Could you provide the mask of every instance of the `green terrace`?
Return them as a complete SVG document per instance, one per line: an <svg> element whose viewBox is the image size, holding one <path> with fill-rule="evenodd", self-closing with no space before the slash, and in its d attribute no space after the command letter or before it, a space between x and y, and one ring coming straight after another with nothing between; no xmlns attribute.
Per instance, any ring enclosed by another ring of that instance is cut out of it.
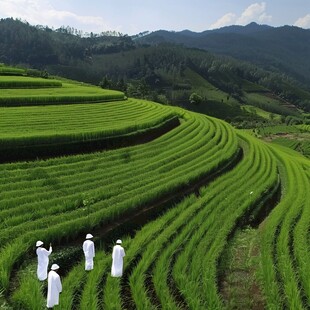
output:
<svg viewBox="0 0 310 310"><path fill-rule="evenodd" d="M18 106L45 105L52 104L64 104L90 102L99 102L117 100L123 100L125 95L121 92L112 90L106 90L99 87L87 85L82 83L64 82L51 79L34 78L25 76L19 77L15 76L11 77L4 76L0 76L0 86L1 90L0 95L0 106L7 106L5 107Z"/></svg>
<svg viewBox="0 0 310 310"><path fill-rule="evenodd" d="M12 66L7 66L3 64L0 63L0 75L23 75L25 74L25 70L20 68L10 67Z"/></svg>
<svg viewBox="0 0 310 310"><path fill-rule="evenodd" d="M87 230L116 221L124 214L135 211L147 204L180 189L221 168L234 158L238 150L236 135L230 126L225 123L200 115L188 114L184 112L184 120L181 125L155 140L144 145L87 155L73 156L43 161L2 165L0 174L2 194L0 204L1 218L5 219L0 225L5 228L0 235L2 241L0 259L2 267L0 274L1 288L8 289L13 266L29 251L38 235L53 242L73 238ZM90 197L91 205L83 206L83 195Z"/></svg>
<svg viewBox="0 0 310 310"><path fill-rule="evenodd" d="M179 117L183 116L168 106L164 106L142 100L128 99L129 100L93 104L63 105L60 110L59 105L20 107L14 107L8 108L0 107L0 147L1 153L0 158L5 161L17 157L13 154L19 153L17 158L23 158L22 154L31 152L34 158L39 157L43 150L46 158L53 150L65 147L69 150L62 153L72 153L74 146L83 152L83 146L97 140L104 150L104 145L116 143L116 139L123 143L127 140L133 142L139 143L142 134L145 136L157 130L165 130L164 127L175 126L179 124ZM30 158L26 154L24 158Z"/></svg>
<svg viewBox="0 0 310 310"><path fill-rule="evenodd" d="M308 158L284 146L266 142L233 127L221 120L179 108L131 98L124 100L124 94L64 80L56 87L44 86L44 80L36 79L38 88L31 85L32 78L4 76L3 80L31 83L26 88L9 87L0 90L0 154L5 159L0 165L0 306L9 309L38 310L46 308L46 283L37 281L34 245L38 239L54 244L49 263L59 263L63 287L59 309L102 309L109 310L136 309L140 310L159 309L250 309L244 302L244 295L260 294L263 309L310 309L310 254L309 247L310 207L310 163ZM237 290L241 282L236 277L226 282L224 266L232 264L228 252L239 254L232 241L238 232L247 233L249 226L257 238L254 242L256 264L241 270L244 282L251 273L255 278L255 285ZM123 278L110 277L112 240L122 239L126 252ZM81 241L89 231L95 236L96 252L94 272L85 272ZM111 144L122 138L121 142L134 138L139 142L131 145L116 144L115 148L95 149L96 141L109 139ZM260 136L266 136L287 129L280 127L261 128ZM61 157L54 154L55 150L71 149L78 145L76 154L64 153ZM160 130L149 140L138 133L149 133L154 130ZM293 127L291 135L301 130L306 131L308 127ZM31 153L35 160L24 161L25 152ZM46 153L44 159L37 155L44 149ZM261 101L253 92L250 99ZM230 289L230 299L223 291ZM92 147L86 155L85 147Z"/></svg>
<svg viewBox="0 0 310 310"><path fill-rule="evenodd" d="M62 87L62 82L58 80L50 79L39 78L20 76L2 76L0 75L0 88L36 88L57 87ZM0 70L0 74L3 74L2 73Z"/></svg>

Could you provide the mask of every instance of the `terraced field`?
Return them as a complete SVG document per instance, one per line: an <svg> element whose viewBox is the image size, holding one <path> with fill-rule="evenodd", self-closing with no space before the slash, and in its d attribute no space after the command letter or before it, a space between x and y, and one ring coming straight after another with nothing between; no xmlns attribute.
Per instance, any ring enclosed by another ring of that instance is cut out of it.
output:
<svg viewBox="0 0 310 310"><path fill-rule="evenodd" d="M309 158L310 156L310 140L309 125L293 125L289 126L279 126L263 127L258 130L257 133L259 136L268 141L270 141L276 144L284 146L294 150L300 153Z"/></svg>
<svg viewBox="0 0 310 310"><path fill-rule="evenodd" d="M225 253L237 232L251 225L259 237L257 242L258 272L257 282L265 309L307 309L309 305L308 265L310 257L308 244L310 165L309 160L286 148L270 145L234 129L223 121L177 108L134 99L86 103L71 99L63 104L43 106L38 100L34 106L28 106L31 101L24 97L20 106L0 108L0 148L15 153L14 162L8 162L9 155L0 166L0 292L0 306L10 309L45 309L46 284L36 280L35 242L39 239L54 243L50 263L59 263L63 286L58 309L245 309L244 304L226 300L221 289L223 278L222 262L228 259ZM126 253L123 278L110 277L111 249L118 237L122 239ZM81 245L87 232L94 234L97 253L94 271L85 273ZM39 146L71 149L73 142L79 144L79 154L67 154L40 159ZM135 142L130 145L115 144L113 149L96 147L96 141L109 139L113 141L120 139ZM35 97L38 92L49 90L52 96L63 88L63 86L27 89L29 96ZM32 151L35 160L20 161L26 147ZM84 152L85 141L94 148ZM5 89L7 95L17 89ZM233 299L241 299L237 295L232 292ZM153 129L160 129L153 135Z"/></svg>

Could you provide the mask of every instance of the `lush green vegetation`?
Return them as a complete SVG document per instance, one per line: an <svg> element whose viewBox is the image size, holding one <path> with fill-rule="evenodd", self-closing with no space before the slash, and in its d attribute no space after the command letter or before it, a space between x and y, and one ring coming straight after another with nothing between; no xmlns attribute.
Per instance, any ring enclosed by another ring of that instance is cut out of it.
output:
<svg viewBox="0 0 310 310"><path fill-rule="evenodd" d="M0 240L0 286L2 307L17 309L44 309L46 284L36 280L34 246L37 239L53 243L54 249L50 261L60 263L63 283L63 292L60 298L60 309L224 309L228 303L224 302L220 284L224 273L221 262L226 259L226 250L238 230L246 232L249 225L255 230L259 263L256 267L260 275L256 277L266 309L308 309L310 294L308 281L310 256L308 252L310 164L309 159L286 147L261 141L254 136L268 136L291 130L290 134L304 133L308 128L304 126L277 126L257 129L250 135L235 129L226 122L202 114L144 100L132 99L92 103L80 103L74 91L101 93L101 89L62 81L62 87L48 88L38 84L38 88L23 89L25 106L36 94L55 96L67 90L73 104L40 106L0 107L0 146L2 151L12 146L18 155L27 144L35 154L37 145L52 143L57 145L108 137L113 140L120 136L126 137L164 124L171 119L178 118L178 125L165 130L159 137L137 145L83 154L0 164ZM120 280L110 277L112 239L122 238L126 252L124 275ZM94 233L96 245L95 272L85 272L81 249L80 238L90 231ZM215 101L224 94L204 82L192 71L185 73L209 88ZM4 90L8 99L19 90L12 87ZM234 295L229 304L234 307Z"/></svg>
<svg viewBox="0 0 310 310"><path fill-rule="evenodd" d="M60 110L58 106L51 105L47 106L23 107L0 108L0 112L2 116L0 122L0 147L1 151L10 150L17 153L20 148L27 147L35 147L43 144L46 148L48 144L59 145L66 143L83 142L90 140L109 139L120 136L133 134L158 126L178 116L170 107L162 107L157 104L145 101L129 99L130 100L103 103L71 105L65 105ZM10 124L14 124L13 129Z"/></svg>
<svg viewBox="0 0 310 310"><path fill-rule="evenodd" d="M264 283L264 289L270 309L277 309L285 307L293 309L303 309L308 307L309 303L309 291L308 282L306 279L308 272L305 267L308 261L308 247L305 240L307 234L309 221L308 211L309 209L309 161L302 159L298 160L297 154L283 153L275 147L273 151L278 159L282 182L285 190L282 200L267 219L265 224L261 228L262 262L262 279Z"/></svg>
<svg viewBox="0 0 310 310"><path fill-rule="evenodd" d="M11 75L15 76L19 75L23 75L25 74L25 70L20 68L15 68L10 66L6 66L6 65L0 63L0 74L3 75Z"/></svg>
<svg viewBox="0 0 310 310"><path fill-rule="evenodd" d="M292 149L299 152L309 158L310 152L310 136L308 132L308 125L297 125L289 126L277 125L273 126L260 127L254 130L253 131L254 135L263 139L267 141L275 143Z"/></svg>
<svg viewBox="0 0 310 310"><path fill-rule="evenodd" d="M260 116L268 120L275 120L279 122L281 121L281 115L279 114L271 113L257 107L250 105L243 105L242 108L243 109L250 113Z"/></svg>
<svg viewBox="0 0 310 310"><path fill-rule="evenodd" d="M42 83L35 93L33 93L32 89L27 87L26 89L22 88L14 89L16 88L11 88L12 85L6 85L10 87L2 90L1 89L0 106L23 106L55 104L59 104L89 102L98 102L124 99L124 94L120 92L111 90L105 90L98 88L85 85L80 85L69 83L62 83L60 88L58 84L53 86L58 86L55 88L41 88ZM23 78L27 81L29 78Z"/></svg>
<svg viewBox="0 0 310 310"><path fill-rule="evenodd" d="M189 31L184 31L180 32L159 30L145 35L138 39L141 43L148 44L158 44L162 42L174 42L189 47L204 49L214 53L231 56L237 59L245 60L263 68L284 73L294 77L303 83L309 84L310 80L309 75L309 71L310 65L308 56L309 52L309 48L310 32L301 28L291 26L273 27L252 23L246 26L233 26L197 33ZM286 91L289 93L291 90L289 86ZM269 80L271 84L278 81Z"/></svg>
<svg viewBox="0 0 310 310"><path fill-rule="evenodd" d="M18 76L14 75L16 76L0 76L0 88L34 88L55 87L62 87L62 82L60 81L55 80L51 79L35 78L31 78L31 77L26 78L23 76Z"/></svg>
<svg viewBox="0 0 310 310"><path fill-rule="evenodd" d="M282 50L288 50L281 40L272 41L280 54L274 57L273 50L260 47L256 50L265 58L273 60L270 65L262 69L263 63L255 64L222 56L216 56L203 50L205 46L197 45L201 50L179 46L178 33L155 33L143 37L146 33L133 37L113 32L97 34L85 34L68 26L53 30L45 26L32 26L25 22L11 19L2 19L0 23L0 30L3 35L0 40L1 52L0 61L17 65L21 63L39 70L26 69L19 73L47 78L50 74L60 75L101 86L105 89L113 89L122 91L129 97L141 98L166 104L177 105L226 120L241 128L249 128L267 121L258 114L247 113L239 107L245 104L257 106L270 113L285 116L295 116L299 123L305 122L300 112L310 110L310 93L302 74L296 74L295 69L302 72L307 65L289 70L286 67L294 62L287 61L281 66L285 74L275 65L283 62ZM181 38L191 38L190 42L212 39L208 32L197 35L186 32ZM306 50L308 46L303 46L292 54L300 64L308 61L300 51ZM283 35L298 30L289 28L285 29L267 29L273 36L278 30ZM262 32L248 31L251 27L241 27L238 31L245 31L247 35L259 36ZM197 106L192 106L190 98L194 93L202 98ZM217 43L222 42L223 38L234 34L235 29L227 30ZM222 55L231 51L231 47L218 51ZM236 58L240 53L240 41L236 45ZM258 59L259 54L245 53ZM305 37L305 43L307 37L306 33L297 34ZM275 123L272 117L267 122ZM212 44L207 46L212 50ZM163 44L161 36L165 38ZM62 99L71 100L67 97ZM154 34L156 38L153 43ZM265 43L264 47L270 45Z"/></svg>
<svg viewBox="0 0 310 310"><path fill-rule="evenodd" d="M280 101L279 98L274 98L266 96L266 94L260 93L248 93L246 96L246 100L247 104L263 109L265 111L269 111L267 112L283 115L288 115L297 114L297 112L290 109L285 106L283 101Z"/></svg>

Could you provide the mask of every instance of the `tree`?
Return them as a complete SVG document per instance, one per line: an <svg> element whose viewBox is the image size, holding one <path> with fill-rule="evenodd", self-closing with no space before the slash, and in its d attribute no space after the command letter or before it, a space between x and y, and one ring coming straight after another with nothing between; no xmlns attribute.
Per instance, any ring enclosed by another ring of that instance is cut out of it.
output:
<svg viewBox="0 0 310 310"><path fill-rule="evenodd" d="M203 100L203 98L199 95L196 93L192 93L189 98L190 103L192 104L196 104L196 105L200 104Z"/></svg>
<svg viewBox="0 0 310 310"><path fill-rule="evenodd" d="M110 89L112 84L112 81L107 78L109 77L105 76L101 81L99 84L100 87L106 89Z"/></svg>

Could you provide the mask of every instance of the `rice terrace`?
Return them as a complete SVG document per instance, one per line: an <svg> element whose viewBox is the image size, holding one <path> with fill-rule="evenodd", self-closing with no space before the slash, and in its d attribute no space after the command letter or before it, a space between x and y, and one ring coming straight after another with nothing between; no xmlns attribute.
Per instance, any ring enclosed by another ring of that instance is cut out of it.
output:
<svg viewBox="0 0 310 310"><path fill-rule="evenodd" d="M1 189L0 206L1 222L0 275L1 309L44 309L46 305L46 283L36 280L35 242L39 239L54 246L49 262L59 264L63 287L58 309L310 309L310 257L309 242L310 200L310 159L279 144L266 142L221 120L173 106L163 105L146 100L127 98L122 93L63 79L45 79L27 76L25 70L1 65L0 70L0 133ZM110 277L112 245L118 237L122 239L126 252L123 278ZM96 246L95 268L90 272L85 272L81 243L87 232L93 233Z"/></svg>

